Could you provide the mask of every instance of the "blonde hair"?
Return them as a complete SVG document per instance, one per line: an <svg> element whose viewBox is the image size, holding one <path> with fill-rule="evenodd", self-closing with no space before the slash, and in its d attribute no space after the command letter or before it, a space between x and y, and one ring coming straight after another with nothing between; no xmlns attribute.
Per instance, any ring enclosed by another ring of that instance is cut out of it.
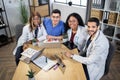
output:
<svg viewBox="0 0 120 80"><path fill-rule="evenodd" d="M33 22L33 18L36 16L38 16L40 20L39 26L41 23L41 15L37 12L32 12L32 13L29 19L30 29L31 32L33 30L33 26L35 26Z"/></svg>

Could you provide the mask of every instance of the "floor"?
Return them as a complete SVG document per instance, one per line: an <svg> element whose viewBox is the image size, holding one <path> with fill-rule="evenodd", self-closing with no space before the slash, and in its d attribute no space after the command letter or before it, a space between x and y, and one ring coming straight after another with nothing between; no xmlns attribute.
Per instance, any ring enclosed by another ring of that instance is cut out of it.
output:
<svg viewBox="0 0 120 80"><path fill-rule="evenodd" d="M0 47L0 80L12 80L12 78L16 68L14 57L14 54L13 56L12 52L16 44L14 41L13 43L11 43L7 45ZM116 52L112 60L111 67L110 65L110 70L108 74L109 75L104 76L101 80L120 80L120 53Z"/></svg>
<svg viewBox="0 0 120 80"><path fill-rule="evenodd" d="M16 68L14 57L12 53L13 50L15 46L15 42L13 43L11 43L7 45L0 47L0 80L12 80L12 77Z"/></svg>

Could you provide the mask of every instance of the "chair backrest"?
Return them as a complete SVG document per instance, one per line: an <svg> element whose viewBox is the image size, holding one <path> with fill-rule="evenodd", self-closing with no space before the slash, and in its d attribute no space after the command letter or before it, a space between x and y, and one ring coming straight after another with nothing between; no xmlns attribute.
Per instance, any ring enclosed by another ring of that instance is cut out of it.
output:
<svg viewBox="0 0 120 80"><path fill-rule="evenodd" d="M111 42L109 42L109 51L106 61L105 68L104 75L107 75L109 71L110 64L112 60L113 56L115 52L115 47L113 43Z"/></svg>
<svg viewBox="0 0 120 80"><path fill-rule="evenodd" d="M16 42L17 42L22 33L22 30L25 25L23 24L17 24L15 27L15 32L16 36L15 34Z"/></svg>

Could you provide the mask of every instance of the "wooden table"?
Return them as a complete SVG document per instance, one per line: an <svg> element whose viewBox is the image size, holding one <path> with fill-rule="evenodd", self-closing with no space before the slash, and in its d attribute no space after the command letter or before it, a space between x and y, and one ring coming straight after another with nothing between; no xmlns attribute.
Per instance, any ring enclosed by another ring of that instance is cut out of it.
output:
<svg viewBox="0 0 120 80"><path fill-rule="evenodd" d="M78 62L68 58L62 54L60 53L63 53L67 51L71 51L73 53L78 53L77 50L78 49L70 50L63 45L62 44L61 48L49 48L45 49L43 53L45 53L42 55L44 55L54 60L54 59L53 55L56 54L61 58L66 67L64 68L66 69L61 70L61 68L57 68L55 71L53 68L46 72L42 70L32 63L28 64L25 63L21 61L20 62L18 66L19 67L17 67L12 80L28 80L28 77L25 75L29 72L27 71L31 69L34 71L35 71L35 80L86 80L85 74L81 63ZM34 47L30 45L30 47L38 50L41 48L38 47Z"/></svg>

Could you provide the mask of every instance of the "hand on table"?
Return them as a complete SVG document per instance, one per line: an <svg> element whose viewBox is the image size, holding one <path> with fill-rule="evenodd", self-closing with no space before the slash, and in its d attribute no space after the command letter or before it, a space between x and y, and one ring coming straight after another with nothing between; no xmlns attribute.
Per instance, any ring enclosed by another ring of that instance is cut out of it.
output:
<svg viewBox="0 0 120 80"><path fill-rule="evenodd" d="M48 35L47 36L46 38L51 41L52 40L61 40L60 37Z"/></svg>
<svg viewBox="0 0 120 80"><path fill-rule="evenodd" d="M65 54L64 52L65 56L69 57L70 59L72 54L69 52L65 52Z"/></svg>
<svg viewBox="0 0 120 80"><path fill-rule="evenodd" d="M27 49L29 46L29 45L25 43L24 45L23 43L23 50Z"/></svg>
<svg viewBox="0 0 120 80"><path fill-rule="evenodd" d="M29 46L29 44L33 43L30 41L28 41L24 43L23 46L23 50L27 49Z"/></svg>
<svg viewBox="0 0 120 80"><path fill-rule="evenodd" d="M47 35L47 38L48 40L52 40L53 38L53 36Z"/></svg>

